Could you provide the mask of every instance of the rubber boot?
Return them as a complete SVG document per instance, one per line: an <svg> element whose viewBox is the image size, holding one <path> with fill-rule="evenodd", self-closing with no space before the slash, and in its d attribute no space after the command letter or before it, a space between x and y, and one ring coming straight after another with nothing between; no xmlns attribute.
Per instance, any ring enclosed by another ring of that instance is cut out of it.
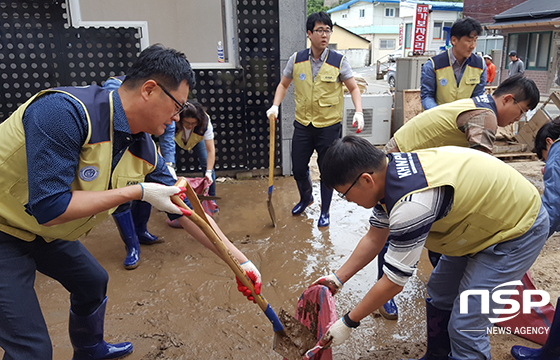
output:
<svg viewBox="0 0 560 360"><path fill-rule="evenodd" d="M391 320L398 320L398 309L393 299L389 299L379 310L380 314L386 319ZM378 255L378 262L377 260L378 268L378 281L384 275L383 266L385 262L384 257L387 251L388 247L388 243L386 243Z"/></svg>
<svg viewBox="0 0 560 360"><path fill-rule="evenodd" d="M129 209L122 212L114 213L113 216L122 240L125 244L127 254L123 264L125 268L129 270L134 269L139 265L140 249L139 241L135 229L131 211Z"/></svg>
<svg viewBox="0 0 560 360"><path fill-rule="evenodd" d="M306 207L312 204L314 200L312 194L312 183L308 173L307 179L301 180L296 180L296 181L300 196L300 202L293 207L292 212L293 215L299 215L304 211Z"/></svg>
<svg viewBox="0 0 560 360"><path fill-rule="evenodd" d="M73 360L89 360L112 359L117 359L129 354L133 351L133 346L130 342L126 342L115 344L110 344L104 341L103 337L104 329L104 322L107 298L106 296L104 301L92 314L85 316L81 316L77 315L70 310L69 329L70 340L74 349Z"/></svg>
<svg viewBox="0 0 560 360"><path fill-rule="evenodd" d="M451 350L450 341L448 330L448 325L451 314L451 311L440 310L434 307L431 303L431 299L429 297L426 301L427 327L427 350L425 355L418 360L444 360L453 359L450 354Z"/></svg>
<svg viewBox="0 0 560 360"><path fill-rule="evenodd" d="M560 304L560 299L559 297L553 320L546 343L540 349L534 349L522 346L513 346L511 350L511 354L515 359L520 360L560 360L560 311L558 311L558 304Z"/></svg>
<svg viewBox="0 0 560 360"><path fill-rule="evenodd" d="M147 224L151 214L152 206L150 203L142 201L134 201L131 209L137 236L140 243L148 245L163 242L156 236L155 236L148 232L147 228Z"/></svg>
<svg viewBox="0 0 560 360"><path fill-rule="evenodd" d="M331 207L332 195L333 191L328 189L321 180L321 213L319 216L319 221L316 226L321 227L328 226L331 222L331 218L329 212Z"/></svg>

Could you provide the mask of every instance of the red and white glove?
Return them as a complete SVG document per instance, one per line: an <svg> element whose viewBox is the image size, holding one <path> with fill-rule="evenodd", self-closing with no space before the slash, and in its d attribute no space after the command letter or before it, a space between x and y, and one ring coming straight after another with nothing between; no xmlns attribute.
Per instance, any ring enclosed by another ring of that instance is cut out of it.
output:
<svg viewBox="0 0 560 360"><path fill-rule="evenodd" d="M178 195L185 192L187 188L172 186L167 186L156 183L140 183L142 190L142 201L146 201L159 210L174 214L190 216L191 212L188 210L180 208L171 201L171 196Z"/></svg>
<svg viewBox="0 0 560 360"><path fill-rule="evenodd" d="M260 295L262 285L262 281L261 274L252 262L249 260L241 264L241 266L251 280L253 284L256 294ZM236 277L237 282L238 286L238 291L240 291L243 295L247 297L247 299L256 303L256 301L252 295L251 289L247 287Z"/></svg>
<svg viewBox="0 0 560 360"><path fill-rule="evenodd" d="M212 174L212 170L206 170L205 175L206 180L207 180L209 185L211 185L213 183Z"/></svg>
<svg viewBox="0 0 560 360"><path fill-rule="evenodd" d="M343 285L343 284L338 278L335 273L328 275L320 278L311 284L310 286L317 285L323 285L328 287L333 295L335 295L338 291L342 289Z"/></svg>
<svg viewBox="0 0 560 360"><path fill-rule="evenodd" d="M357 125L356 133L358 134L363 130L364 124L364 120L363 113L361 112L355 112L354 116L353 117L353 121L352 126L355 128Z"/></svg>
<svg viewBox="0 0 560 360"><path fill-rule="evenodd" d="M276 120L278 116L279 109L277 105L272 105L266 112L267 118L272 121L272 120Z"/></svg>

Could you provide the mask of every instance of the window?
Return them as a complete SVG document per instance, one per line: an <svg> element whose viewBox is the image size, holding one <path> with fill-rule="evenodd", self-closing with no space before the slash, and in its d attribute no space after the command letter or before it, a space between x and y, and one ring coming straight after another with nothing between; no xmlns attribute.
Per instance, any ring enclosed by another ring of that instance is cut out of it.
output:
<svg viewBox="0 0 560 360"><path fill-rule="evenodd" d="M451 22L444 22L440 21L438 22L434 22L433 29L433 39L436 40L446 40L446 34L444 30L444 27L451 27L453 23Z"/></svg>
<svg viewBox="0 0 560 360"><path fill-rule="evenodd" d="M395 9L393 8L386 8L385 11L385 17L395 17Z"/></svg>
<svg viewBox="0 0 560 360"><path fill-rule="evenodd" d="M359 14L360 17L365 17L365 9L360 9L359 12L360 16Z"/></svg>
<svg viewBox="0 0 560 360"><path fill-rule="evenodd" d="M551 36L551 32L534 32L532 33L513 33L508 36L508 44L507 55L512 50L516 50L518 58L520 58L524 63L526 69L533 70L539 70L548 71L548 60L550 52ZM509 60L506 63L506 68L509 68Z"/></svg>
<svg viewBox="0 0 560 360"><path fill-rule="evenodd" d="M347 14L342 14L342 18L345 19L347 18Z"/></svg>
<svg viewBox="0 0 560 360"><path fill-rule="evenodd" d="M380 42L379 49L388 50L396 49L395 48L395 40L393 39L380 39Z"/></svg>
<svg viewBox="0 0 560 360"><path fill-rule="evenodd" d="M405 27L405 48L411 49L412 28L412 23L407 23Z"/></svg>

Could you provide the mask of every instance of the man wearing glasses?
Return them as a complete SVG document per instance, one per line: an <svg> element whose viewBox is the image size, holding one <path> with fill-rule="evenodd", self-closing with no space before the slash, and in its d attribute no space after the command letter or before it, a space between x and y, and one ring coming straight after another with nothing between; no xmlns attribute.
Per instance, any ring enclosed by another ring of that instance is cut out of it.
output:
<svg viewBox="0 0 560 360"><path fill-rule="evenodd" d="M386 257L385 274L371 288L358 304L330 327L321 342L325 346L338 345L346 340L363 319L400 292L414 273L424 247L443 254L437 267L432 271L427 286L427 353L422 359L440 360L455 359L490 359L490 344L487 329L492 327L492 319L499 317L504 306L491 296L487 303L490 313L485 310L485 302L480 295L462 296L465 290L492 292L496 288L513 290L514 285L501 285L520 280L536 259L546 241L549 229L549 217L536 188L512 167L483 152L456 146L449 146L419 150L413 152L385 154L363 138L350 135L334 142L325 155L329 160L323 164L323 176L326 185L345 195L348 200L373 211L369 221L370 227L345 263L334 273L321 278L315 282L329 287L334 294L360 270L375 258L388 240L390 244Z"/></svg>
<svg viewBox="0 0 560 360"><path fill-rule="evenodd" d="M318 152L318 164L321 171L321 161L327 148L342 135L343 99L343 83L349 91L356 111L353 118L353 126L357 128L357 133L362 131L364 124L360 92L346 57L328 48L329 41L332 31L332 22L328 14L321 12L309 15L307 22L307 35L311 44L310 48L293 54L288 61L275 94L273 104L267 112L267 118L275 120L278 116L278 107L286 95L290 83L294 80L296 110L295 111L294 132L292 140L292 168L301 199L292 210L292 215L300 215L314 200L312 194L312 184L309 175L309 162L314 151ZM332 190L327 189L321 181L321 211L317 226L324 227L330 224L329 210L332 197Z"/></svg>
<svg viewBox="0 0 560 360"><path fill-rule="evenodd" d="M183 227L196 239L218 255L211 242L194 223L187 218L191 213L174 205L169 197L185 191L177 187L163 159L158 155L150 134L161 135L168 124L179 120L179 113L184 109L190 89L194 86L194 74L184 53L154 45L142 51L127 73L126 79L118 90L109 91L98 86L54 88L42 91L20 106L0 127L0 192L0 298L0 345L9 359L52 359L52 345L34 288L35 271L40 272L60 282L70 293L69 335L74 350L73 359L115 359L131 353L133 348L131 343L108 344L103 339L104 318L107 301L108 274L97 261L77 239L99 224L119 205L134 200L142 200L167 213L171 219L177 218ZM254 265L218 231L224 242L254 281L256 290L260 293L260 274Z"/></svg>

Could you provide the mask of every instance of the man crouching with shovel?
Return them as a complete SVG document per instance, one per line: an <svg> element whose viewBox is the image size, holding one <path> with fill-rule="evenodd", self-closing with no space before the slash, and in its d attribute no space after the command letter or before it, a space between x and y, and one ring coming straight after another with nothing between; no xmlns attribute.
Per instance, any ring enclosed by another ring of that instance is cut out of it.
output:
<svg viewBox="0 0 560 360"><path fill-rule="evenodd" d="M339 291L345 282L376 257L388 239L390 244L385 260L384 275L369 291L356 307L334 323L320 342L326 346L339 345L349 337L352 330L360 325L360 321L402 290L409 277L413 274L424 247L444 255L430 276L427 286L429 297L427 301L428 347L423 359L490 359L490 343L486 330L503 307L489 296L490 314L484 313L481 296L460 296L466 290L489 291L505 283L520 280L536 259L547 238L549 221L536 188L514 169L495 158L479 151L456 147L447 147L419 150L414 152L385 154L363 138L347 136L332 145L326 153L323 165L323 178L326 185L335 189L345 198L365 208L373 208L369 231L360 241L347 261L335 273L319 279L315 282L329 287L333 293ZM466 313L460 309L468 305ZM500 288L513 289L514 285Z"/></svg>

